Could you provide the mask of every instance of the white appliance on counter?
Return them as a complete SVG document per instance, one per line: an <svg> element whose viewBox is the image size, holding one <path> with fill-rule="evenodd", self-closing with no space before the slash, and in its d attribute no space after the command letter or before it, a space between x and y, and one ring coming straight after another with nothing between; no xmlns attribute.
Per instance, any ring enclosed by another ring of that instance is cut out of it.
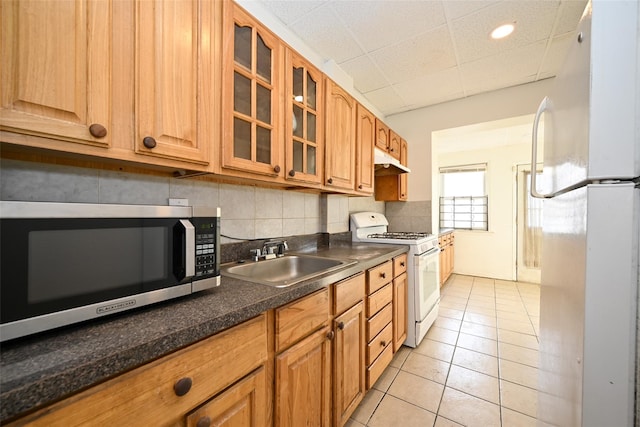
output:
<svg viewBox="0 0 640 427"><path fill-rule="evenodd" d="M439 249L437 236L431 234L419 232L387 232L388 222L384 215L376 212L359 212L350 215L350 228L352 232L352 241L359 242L390 244L400 244L409 246L407 271L408 291L408 325L407 338L403 344L414 348L418 346L437 317L440 299L439 284Z"/></svg>
<svg viewBox="0 0 640 427"><path fill-rule="evenodd" d="M539 346L538 420L546 425L573 426L634 426L638 366L637 343L637 309L639 278L640 186L640 4L636 1L612 1L592 0L587 6L561 72L557 75L552 91L540 106L534 124L532 164L536 164L537 122L544 111L544 171L539 185L532 178L532 196L543 198L543 232Z"/></svg>

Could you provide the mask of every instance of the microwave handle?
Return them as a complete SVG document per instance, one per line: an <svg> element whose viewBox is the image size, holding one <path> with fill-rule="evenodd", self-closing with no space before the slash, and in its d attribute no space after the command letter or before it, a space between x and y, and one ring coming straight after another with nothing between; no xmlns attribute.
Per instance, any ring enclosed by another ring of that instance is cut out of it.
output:
<svg viewBox="0 0 640 427"><path fill-rule="evenodd" d="M180 220L176 228L180 230L180 243L176 245L176 256L175 261L178 262L178 271L184 271L184 277L177 277L181 280L186 277L187 278L195 276L195 228L189 220Z"/></svg>

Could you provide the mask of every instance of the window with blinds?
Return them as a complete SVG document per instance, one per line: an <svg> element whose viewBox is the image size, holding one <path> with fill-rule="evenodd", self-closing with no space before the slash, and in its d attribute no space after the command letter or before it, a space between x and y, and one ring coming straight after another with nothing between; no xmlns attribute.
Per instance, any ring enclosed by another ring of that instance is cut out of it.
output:
<svg viewBox="0 0 640 427"><path fill-rule="evenodd" d="M440 199L439 208L440 228L447 228L488 231L488 197L486 189L486 174L487 164L479 164L465 165L440 168Z"/></svg>

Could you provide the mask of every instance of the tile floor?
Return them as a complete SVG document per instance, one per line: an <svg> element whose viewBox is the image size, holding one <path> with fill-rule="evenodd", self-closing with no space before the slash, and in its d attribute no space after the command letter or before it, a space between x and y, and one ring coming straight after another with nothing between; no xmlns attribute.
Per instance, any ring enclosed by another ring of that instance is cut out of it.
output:
<svg viewBox="0 0 640 427"><path fill-rule="evenodd" d="M539 285L459 275L452 275L442 288L439 316L421 344L415 349L404 347L396 353L392 362L353 414L346 427L427 427L477 426L486 427L524 427L536 425L539 304Z"/></svg>

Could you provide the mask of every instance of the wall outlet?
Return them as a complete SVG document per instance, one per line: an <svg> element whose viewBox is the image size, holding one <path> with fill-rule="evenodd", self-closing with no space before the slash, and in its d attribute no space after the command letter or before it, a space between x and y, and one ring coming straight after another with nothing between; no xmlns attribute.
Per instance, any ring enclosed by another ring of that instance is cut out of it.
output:
<svg viewBox="0 0 640 427"><path fill-rule="evenodd" d="M189 206L189 200L185 198L169 198L169 205L172 206Z"/></svg>

